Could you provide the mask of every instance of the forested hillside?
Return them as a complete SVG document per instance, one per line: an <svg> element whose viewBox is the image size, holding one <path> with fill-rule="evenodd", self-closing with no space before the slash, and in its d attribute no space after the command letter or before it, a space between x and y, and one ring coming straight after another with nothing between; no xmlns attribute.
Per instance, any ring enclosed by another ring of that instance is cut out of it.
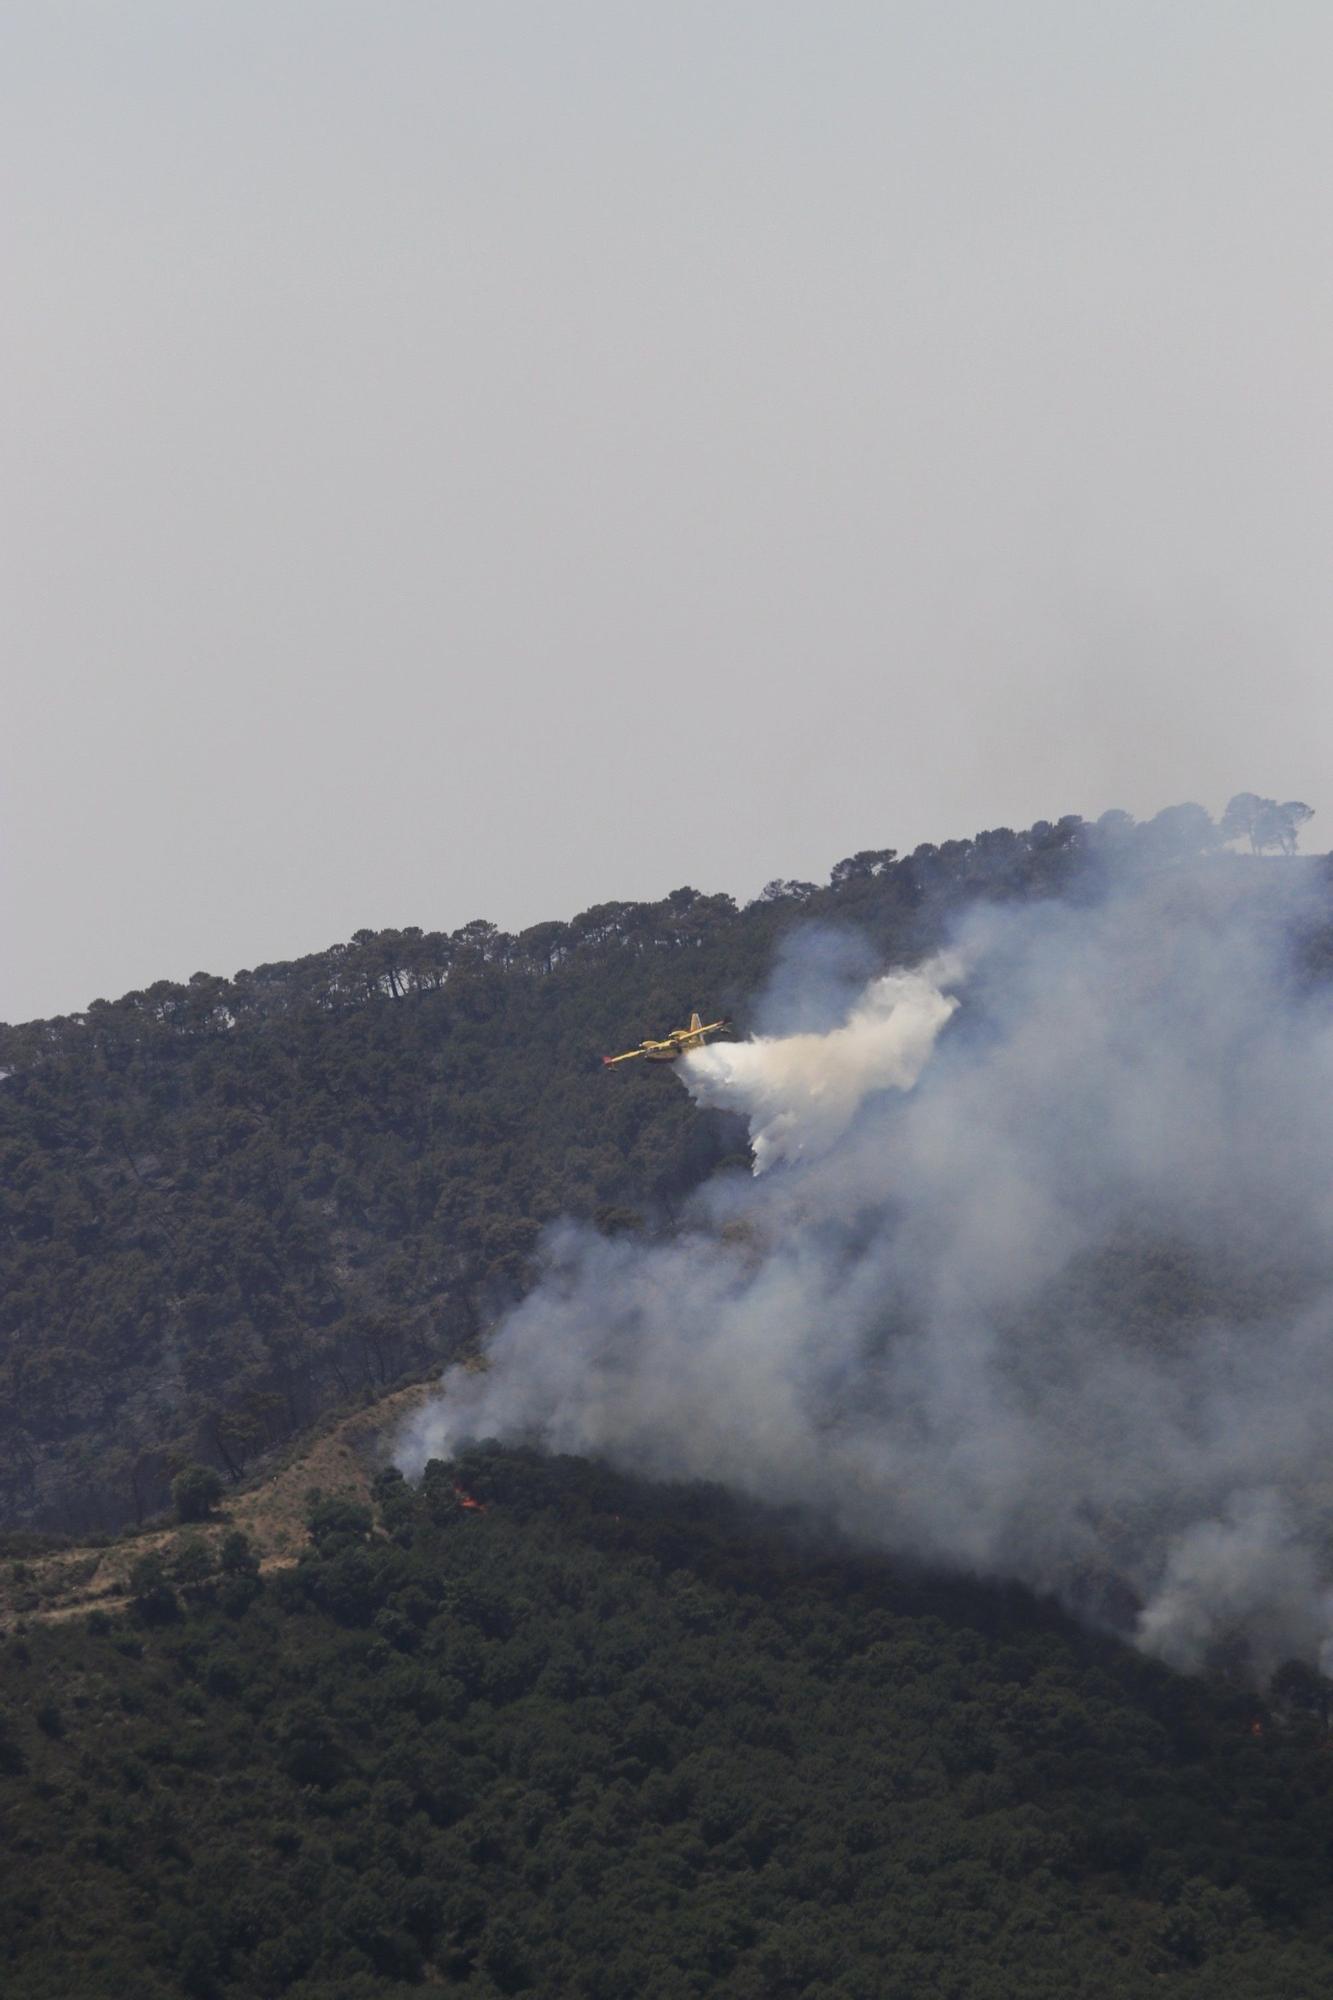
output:
<svg viewBox="0 0 1333 2000"><path fill-rule="evenodd" d="M1087 866L1095 843L1077 820L894 855L868 852L839 863L828 886L775 882L749 908L683 888L656 905L605 904L512 937L478 921L451 935L369 931L310 959L149 988L63 1019L0 1030L4 1317L0 1361L0 1518L84 1531L142 1517L165 1503L175 1456L201 1458L231 1477L334 1401L385 1386L457 1354L518 1287L541 1226L565 1213L612 1228L658 1221L740 1138L724 1120L697 1112L667 1074L608 1079L598 1053L682 1022L697 1005L745 1017L785 929L811 920L855 924L884 958L911 958L936 938L962 900L1050 892Z"/></svg>
<svg viewBox="0 0 1333 2000"><path fill-rule="evenodd" d="M166 1503L175 1465L200 1458L231 1480L330 1405L384 1389L458 1355L524 1285L540 1229L562 1214L608 1229L670 1226L674 1203L729 1153L744 1157L741 1128L693 1106L667 1073L605 1075L597 1054L683 1022L696 1005L733 1014L743 1030L787 931L829 923L855 931L878 963L909 962L936 943L969 901L1096 893L1105 865L1168 866L1217 846L1218 831L1200 806L1179 806L1138 827L1123 814L993 831L900 858L885 849L838 862L827 886L775 881L748 907L683 887L658 904L604 904L512 937L479 920L452 934L369 932L302 961L154 986L62 1019L0 1029L0 1257L0 1520L82 1532L141 1519ZM1272 865L1224 856L1216 866Z"/></svg>
<svg viewBox="0 0 1333 2000"><path fill-rule="evenodd" d="M694 1483L653 1486L589 1461L482 1443L427 1464L419 1484L366 1464L381 1411L331 1417L465 1353L530 1282L538 1233L561 1214L658 1241L609 1246L639 1260L671 1241L681 1202L723 1160L748 1161L745 1125L699 1109L667 1070L602 1071L596 1057L708 1007L755 1026L788 933L817 924L864 940L864 965L909 964L945 940L970 904L1062 898L1098 915L1135 871L1200 869L1200 885L1269 912L1265 867L1313 894L1270 899L1287 975L1307 998L1333 967L1329 864L1223 854L1207 813L1181 806L1138 828L1122 814L839 862L827 886L775 882L749 907L682 889L655 906L606 905L511 938L480 922L450 936L368 932L309 960L140 992L62 1020L0 1030L6 1281L0 1447L8 1635L0 1644L1 1989L16 2000L376 2000L418 1992L756 2000L1065 2000L1314 2000L1333 1985L1331 1682L1302 1659L1263 1675L1222 1603L1204 1678L1184 1678L1021 1587L943 1574L851 1547L807 1504L782 1512ZM1134 1341L1163 1350L1231 1311L1231 1276L1149 1236L1114 1235L1042 1308L1074 1324L1094 1301ZM43 1556L35 1527L108 1530L160 1510L183 1460L203 1461L176 1495L187 1524ZM1119 1570L1065 1590L1094 1620L1133 1629ZM1284 1273L1260 1261L1250 1319L1284 1298ZM994 1034L983 980L958 1050ZM740 1228L738 1269L762 1249Z"/></svg>
<svg viewBox="0 0 1333 2000"><path fill-rule="evenodd" d="M5 1646L0 1788L8 1860L0 1890L0 1985L9 1999L375 2000L421 1991L617 2000L915 2000L927 1994L963 1999L1316 2000L1333 1982L1328 1875L1333 1832L1333 1773L1318 1677L1292 1669L1266 1702L1178 1677L1012 1588L928 1578L834 1548L803 1547L788 1525L705 1487L646 1487L587 1464L486 1448L428 1468L419 1488L381 1473L372 1512L342 1499L313 1500L306 1556L263 1580L243 1535L138 1566L132 1617L35 1626Z"/></svg>

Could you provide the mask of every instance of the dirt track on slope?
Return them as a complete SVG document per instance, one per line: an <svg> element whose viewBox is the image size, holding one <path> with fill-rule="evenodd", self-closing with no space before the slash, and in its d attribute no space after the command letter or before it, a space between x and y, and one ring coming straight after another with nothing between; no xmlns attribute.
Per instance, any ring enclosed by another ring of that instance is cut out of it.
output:
<svg viewBox="0 0 1333 2000"><path fill-rule="evenodd" d="M247 1536L264 1573L294 1564L306 1539L304 1526L310 1490L366 1501L374 1473L384 1458L376 1444L432 1393L435 1383L411 1385L351 1414L327 1432L314 1438L275 1474L252 1489L225 1497L214 1517L205 1522L155 1530L104 1546L75 1547L17 1564L0 1563L0 1634L20 1623L62 1621L99 1609L117 1613L127 1606L129 1569L144 1555L157 1552L169 1565L186 1543L203 1542L215 1550L227 1533L238 1529Z"/></svg>

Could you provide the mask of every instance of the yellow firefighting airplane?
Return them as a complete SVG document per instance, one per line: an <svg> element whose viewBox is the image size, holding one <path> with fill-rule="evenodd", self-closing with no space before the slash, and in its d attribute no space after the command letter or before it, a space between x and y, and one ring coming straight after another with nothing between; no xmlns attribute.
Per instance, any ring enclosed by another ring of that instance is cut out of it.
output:
<svg viewBox="0 0 1333 2000"><path fill-rule="evenodd" d="M615 1056L603 1056L603 1066L611 1066L641 1058L651 1062L673 1062L685 1051L705 1046L707 1037L729 1028L730 1022L725 1018L705 1025L696 1011L692 1015L689 1027L673 1031L661 1040L644 1040L637 1048Z"/></svg>

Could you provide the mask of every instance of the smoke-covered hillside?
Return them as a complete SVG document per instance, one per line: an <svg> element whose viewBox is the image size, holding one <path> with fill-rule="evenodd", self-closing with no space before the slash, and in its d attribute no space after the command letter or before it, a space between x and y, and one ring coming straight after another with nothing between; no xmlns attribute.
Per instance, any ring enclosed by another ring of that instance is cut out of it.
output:
<svg viewBox="0 0 1333 2000"><path fill-rule="evenodd" d="M819 932L792 936L749 1040L687 1053L681 1077L695 1100L747 1118L754 1170L716 1172L671 1231L648 1243L567 1224L546 1239L544 1277L489 1341L486 1372L455 1371L402 1450L409 1469L470 1435L531 1439L668 1475L716 1476L899 1553L1051 1589L1184 1667L1225 1656L1267 1671L1288 1654L1333 1662L1333 1561L1327 1445L1333 1422L1333 1005L1310 969L1310 946L1326 922L1326 883L1309 873L1199 864L1144 870L1125 857L1084 897L981 904L956 914L945 951L908 973L871 976ZM787 1027L764 1033L767 1006Z"/></svg>
<svg viewBox="0 0 1333 2000"><path fill-rule="evenodd" d="M596 1054L683 1021L696 1004L731 1012L740 1028L806 1026L801 1007L827 1004L826 953L842 989L940 950L981 912L1098 905L1127 874L1175 880L1200 867L1287 903L1277 884L1308 883L1311 933L1324 926L1324 864L1217 853L1218 831L1200 807L1177 807L1138 827L1114 813L1092 827L1075 818L895 854L868 850L837 864L827 886L775 881L747 908L684 888L656 905L604 904L511 938L478 921L451 935L373 932L298 963L156 986L60 1020L0 1030L0 1142L5 1200L0 1426L0 1510L6 1520L80 1529L114 1525L163 1505L175 1461L200 1457L231 1478L334 1402L381 1389L463 1353L534 1281L543 1229L559 1221L593 1227L609 1245L669 1238L691 1194L728 1161L745 1165L747 1104L696 1079L701 1110L667 1073L606 1077ZM984 978L974 988L945 1045L978 1031ZM1313 933L1302 948L1316 969L1325 946ZM1274 845L1273 829L1253 823L1256 845Z"/></svg>
<svg viewBox="0 0 1333 2000"><path fill-rule="evenodd" d="M1281 2000L1330 1988L1330 1396L1333 886L1326 861L1223 851L1207 814L1180 807L1139 828L1120 815L839 863L827 888L778 883L746 910L684 890L653 909L610 905L512 940L476 924L451 939L367 934L313 961L138 995L4 1035L0 1113L9 1209L3 1457L9 1519L110 1523L158 1503L178 1453L238 1476L325 1407L455 1363L383 1449L400 1460L341 1492L337 1439L289 1466L270 1494L312 1487L279 1543L249 1540L265 1496L223 1496L220 1519L117 1549L120 1594L77 1619L23 1533L6 1538L15 1626L0 1652L0 1808L15 1838L0 1901L6 1991L30 2000L141 1990L153 2000L389 2000L415 1992L855 2000L923 1993ZM601 1069L598 1052L680 1024L696 1004L735 1015L737 1032L668 1066ZM217 1508L216 1479L181 1482L182 1516ZM56 1566L89 1589L96 1553L69 1549Z"/></svg>

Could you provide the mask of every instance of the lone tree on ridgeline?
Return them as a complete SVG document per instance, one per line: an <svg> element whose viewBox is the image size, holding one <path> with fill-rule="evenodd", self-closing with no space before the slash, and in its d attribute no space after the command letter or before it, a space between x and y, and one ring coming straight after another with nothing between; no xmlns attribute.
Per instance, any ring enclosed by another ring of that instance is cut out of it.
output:
<svg viewBox="0 0 1333 2000"><path fill-rule="evenodd" d="M1252 852L1259 853L1276 847L1289 856L1296 852L1300 829L1313 815L1313 808L1301 801L1278 802L1248 792L1235 795L1228 804L1220 822L1220 831L1225 839L1248 837Z"/></svg>

